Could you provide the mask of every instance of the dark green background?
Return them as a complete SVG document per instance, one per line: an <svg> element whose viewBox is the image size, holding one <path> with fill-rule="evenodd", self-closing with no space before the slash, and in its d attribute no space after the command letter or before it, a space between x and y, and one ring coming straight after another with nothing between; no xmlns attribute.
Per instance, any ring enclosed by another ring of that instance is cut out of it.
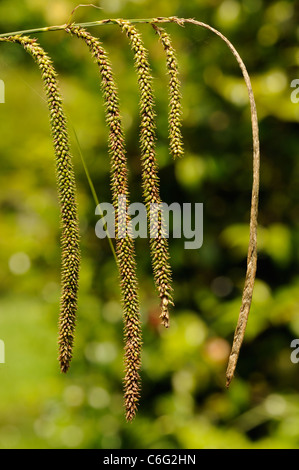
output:
<svg viewBox="0 0 299 470"><path fill-rule="evenodd" d="M183 132L185 143L185 158L174 163L168 153L166 70L163 51L150 25L140 26L152 65L157 117L157 157L160 165L161 193L164 202L202 202L204 206L204 242L200 250L184 250L183 239L170 239L175 304L169 330L162 329L158 323L159 303L153 284L147 239L136 241L143 328L142 396L138 415L131 425L125 422L122 395L123 363L123 329L117 271L108 243L95 237L95 206L84 172L71 125L70 132L78 188L82 257L77 330L72 367L66 376L60 373L57 358L57 326L59 310L60 278L59 215L55 182L55 169L46 102L39 71L29 55L18 45L1 44L0 75L6 86L6 104L0 104L0 337L5 343L5 364L0 364L0 448L299 448L299 365L291 361L291 341L299 336L299 195L298 104L291 102L291 81L299 77L299 52L298 1L233 0L159 1L101 0L102 10L82 8L76 12L76 21L86 21L111 17L138 18L165 16L193 17L217 28L231 40L241 55L251 76L260 124L261 152L261 179L258 271L250 317L236 375L229 390L225 390L225 373L228 355L239 311L245 273L252 174L252 148L249 106L246 91L238 65L227 47L218 37L200 27L167 25L178 53L183 100ZM111 201L106 127L98 71L84 44L60 31L35 35L49 53L59 74L61 91L69 121L76 130L82 151L101 201ZM130 171L131 201L142 201L140 185L138 93L132 55L126 39L116 25L90 29L91 33L100 37L110 55L119 89ZM0 5L0 32L12 31L66 22L77 2L58 0L39 2L34 0L16 1L1 0Z"/></svg>

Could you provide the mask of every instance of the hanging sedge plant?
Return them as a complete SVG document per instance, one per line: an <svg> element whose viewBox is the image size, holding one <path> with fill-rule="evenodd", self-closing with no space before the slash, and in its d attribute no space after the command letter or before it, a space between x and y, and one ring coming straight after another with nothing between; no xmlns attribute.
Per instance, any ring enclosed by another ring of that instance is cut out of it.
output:
<svg viewBox="0 0 299 470"><path fill-rule="evenodd" d="M134 246L130 231L130 220L124 207L125 217L119 211L119 196L125 196L128 205L129 197L124 139L119 110L118 96L110 63L107 54L99 40L93 37L79 25L72 24L35 29L27 32L63 30L84 40L99 67L106 110L106 120L109 127L109 151L111 159L111 181L113 202L116 212L116 251L124 309L125 363L124 394L127 420L132 420L136 412L140 394L141 338L140 312L137 291L136 267ZM71 362L75 330L80 259L76 188L65 118L55 70L49 57L36 40L22 35L25 31L19 34L5 33L0 35L0 41L19 43L33 57L41 72L48 103L56 162L57 183L61 217L61 247L62 267L61 282L62 286L59 325L59 359L62 372L66 372ZM209 25L193 19L171 17L140 20L152 24L157 33L166 54L166 63L169 76L169 151L175 159L184 155L181 130L181 117L180 86L176 56L169 35L158 24L171 22L182 26L189 24L206 28L225 42L237 61L242 73L247 88L250 105L253 145L253 176L246 276L244 286L240 311L226 374L228 387L233 377L244 336L252 298L257 262L257 227L260 161L258 122L255 102L249 75L243 61L233 45L224 35ZM140 34L133 25L133 21L108 19L89 23L91 25L118 24L129 39L134 56L140 93L140 112L141 122L140 139L143 191L149 221L152 204L161 205L155 144L156 130L152 81L148 55ZM169 327L169 307L173 305L171 272L167 239L164 235L163 219L159 211L154 227L148 226L158 235L150 239L151 254L154 277L161 301L161 319L164 326ZM125 237L118 237L119 231L128 230Z"/></svg>

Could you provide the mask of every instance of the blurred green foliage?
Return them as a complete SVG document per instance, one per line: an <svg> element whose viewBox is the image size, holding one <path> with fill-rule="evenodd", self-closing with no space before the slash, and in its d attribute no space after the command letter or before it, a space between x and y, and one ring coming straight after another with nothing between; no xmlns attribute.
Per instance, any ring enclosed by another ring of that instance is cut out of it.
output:
<svg viewBox="0 0 299 470"><path fill-rule="evenodd" d="M184 115L185 158L173 164L168 154L167 129L167 77L163 52L152 29L147 25L139 26L150 54L157 103L158 143L162 198L166 202L204 202L204 243L199 250L184 250L183 239L170 239L174 284L175 305L169 331L159 327L158 301L153 285L147 240L137 240L137 247L143 327L142 398L138 415L132 424L125 423L122 399L123 356L122 315L116 266L107 241L96 239L94 228L97 221L94 204L71 129L81 228L82 261L77 328L74 357L70 372L65 376L59 372L57 357L57 329L60 287L59 216L55 183L54 161L45 98L39 73L30 57L17 45L1 44L0 75L6 86L6 103L0 105L0 338L5 342L5 364L0 364L0 448L299 448L299 365L291 362L291 340L299 336L299 197L298 104L292 103L290 82L298 77L299 51L298 3L294 1L236 0L159 1L141 0L101 0L102 10L82 8L75 13L77 22L112 17L135 18L161 16L193 17L217 28L229 38L240 53L251 76L260 122L261 152L261 183L258 273L248 327L235 378L229 390L225 389L225 368L239 310L245 272L252 170L250 114L245 86L234 58L220 39L199 27L167 25L178 53L181 75ZM53 59L57 71L68 117L75 129L100 201L110 201L109 164L107 149L107 135L97 69L81 42L61 32L37 34L39 41ZM119 87L130 169L131 201L141 201L138 137L139 127L137 81L130 47L115 25L91 29L103 41L110 54ZM12 31L66 22L77 3L73 1L1 0L0 5L0 32Z"/></svg>

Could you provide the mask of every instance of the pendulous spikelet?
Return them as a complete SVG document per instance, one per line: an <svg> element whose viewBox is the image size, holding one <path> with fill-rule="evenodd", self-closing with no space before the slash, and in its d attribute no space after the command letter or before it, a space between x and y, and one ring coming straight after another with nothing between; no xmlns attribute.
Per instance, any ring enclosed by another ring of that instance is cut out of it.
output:
<svg viewBox="0 0 299 470"><path fill-rule="evenodd" d="M172 294L172 287L171 270L169 262L168 240L164 235L164 230L162 216L159 210L153 224L150 223L151 215L151 204L161 205L161 201L159 193L159 178L157 172L157 166L155 146L156 134L154 103L151 74L147 51L144 46L140 33L136 29L130 22L123 20L115 20L129 39L134 55L135 65L137 73L140 92L140 107L141 125L140 140L142 169L143 191L148 217L150 232L156 234L150 240L151 255L154 277L161 301L161 312L160 316L164 327L169 327L169 306L173 305Z"/></svg>
<svg viewBox="0 0 299 470"><path fill-rule="evenodd" d="M62 101L58 87L56 72L48 55L34 39L24 36L17 35L0 39L2 41L12 42L21 44L28 53L33 57L41 72L47 99L50 115L50 120L56 160L56 169L58 193L61 217L61 247L62 265L61 282L62 286L59 325L59 359L61 371L67 373L72 356L76 318L78 285L80 261L79 232L76 197L76 187L66 125L66 119L62 107Z"/></svg>
<svg viewBox="0 0 299 470"><path fill-rule="evenodd" d="M140 317L140 310L138 297L134 241L130 234L129 226L130 222L128 214L129 195L127 171L127 160L124 145L124 139L120 115L118 94L109 59L100 41L82 28L69 24L66 31L82 39L87 45L99 68L106 111L106 119L109 129L109 149L111 160L111 181L113 205L115 209L116 236L116 251L124 312L125 360L125 367L124 388L126 415L127 420L131 421L135 416L139 400L140 380L139 372L141 365L141 355L142 337ZM119 206L125 204L124 208ZM125 236L121 237L122 232Z"/></svg>
<svg viewBox="0 0 299 470"><path fill-rule="evenodd" d="M166 64L169 76L169 115L168 119L169 123L169 129L170 151L174 159L182 157L184 153L183 146L183 140L181 130L182 123L181 122L182 112L181 99L181 95L180 91L181 85L179 78L177 58L176 57L176 52L173 47L169 34L162 28L153 23L152 26L159 36L162 45L166 55Z"/></svg>

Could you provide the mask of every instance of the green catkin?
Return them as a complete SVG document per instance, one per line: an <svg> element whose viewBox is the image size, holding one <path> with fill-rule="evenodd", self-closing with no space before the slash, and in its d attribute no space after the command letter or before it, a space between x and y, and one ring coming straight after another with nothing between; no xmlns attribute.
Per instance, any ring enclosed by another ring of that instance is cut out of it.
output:
<svg viewBox="0 0 299 470"><path fill-rule="evenodd" d="M115 220L116 234L119 235L119 231L129 227L130 219L128 215L129 196L127 170L127 160L124 145L124 139L120 115L118 94L109 59L100 41L82 28L69 25L66 31L82 39L87 45L99 68L102 89L104 97L106 112L106 119L109 129L109 151L111 159L111 178L112 198L115 211ZM138 296L134 242L129 229L124 238L116 236L116 251L124 312L125 360L124 395L127 421L131 421L135 416L139 400L140 390L140 378L142 335L140 317L140 310ZM126 215L119 211L119 196L126 196Z"/></svg>
<svg viewBox="0 0 299 470"><path fill-rule="evenodd" d="M176 52L173 48L169 34L164 29L159 27L152 23L152 26L159 36L162 45L166 55L166 63L169 76L169 118L168 116L169 128L170 152L174 159L182 157L184 153L183 146L183 140L181 130L182 123L181 122L182 112L181 99L181 95L180 91L181 85L179 78L177 58L176 57Z"/></svg>
<svg viewBox="0 0 299 470"><path fill-rule="evenodd" d="M159 192L159 178L157 172L157 166L155 146L156 134L154 103L151 74L147 51L144 46L141 36L133 25L127 21L123 20L117 20L117 22L128 37L134 54L135 65L137 73L140 92L140 108L141 124L140 141L142 168L143 192L148 216L149 228L153 230L156 235L150 239L151 254L154 277L161 301L161 321L165 327L169 327L169 306L173 305L172 294L172 287L171 270L169 262L168 239L164 236L164 231L163 223L160 211L153 225L150 224L151 212L151 204L161 204Z"/></svg>
<svg viewBox="0 0 299 470"><path fill-rule="evenodd" d="M56 170L58 193L60 206L61 222L61 295L59 325L59 359L61 371L66 373L69 368L72 356L76 318L80 260L79 237L79 228L77 211L75 178L69 144L65 117L62 106L62 102L57 81L57 75L50 58L35 39L24 36L12 36L0 39L2 41L20 43L33 58L40 69L47 98L50 115L50 121L56 159Z"/></svg>

